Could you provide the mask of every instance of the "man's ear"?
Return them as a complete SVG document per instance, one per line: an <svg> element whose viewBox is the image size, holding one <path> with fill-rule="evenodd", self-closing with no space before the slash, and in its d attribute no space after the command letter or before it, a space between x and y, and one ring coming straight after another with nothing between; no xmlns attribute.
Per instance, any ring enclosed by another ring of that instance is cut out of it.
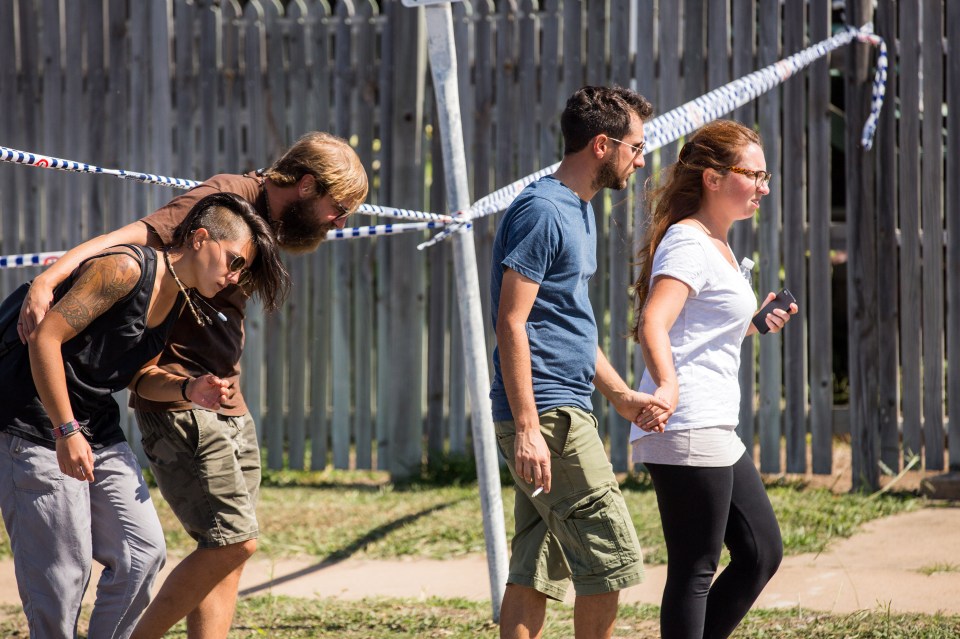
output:
<svg viewBox="0 0 960 639"><path fill-rule="evenodd" d="M590 140L589 147L595 158L599 160L604 158L610 147L610 141L608 136L604 134L599 134Z"/></svg>
<svg viewBox="0 0 960 639"><path fill-rule="evenodd" d="M300 179L297 184L298 188L298 194L300 198L305 198L318 194L317 188L316 179L311 173L305 173Z"/></svg>

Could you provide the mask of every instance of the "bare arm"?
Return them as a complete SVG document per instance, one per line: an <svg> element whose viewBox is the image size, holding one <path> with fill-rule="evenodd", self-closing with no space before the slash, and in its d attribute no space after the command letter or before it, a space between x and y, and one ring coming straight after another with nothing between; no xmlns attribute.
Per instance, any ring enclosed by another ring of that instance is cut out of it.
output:
<svg viewBox="0 0 960 639"><path fill-rule="evenodd" d="M530 348L526 330L526 323L539 290L539 284L511 269L506 269L503 274L496 329L498 349L505 389L516 427L515 452L515 470L520 477L549 492L551 484L550 452L542 435L533 390Z"/></svg>
<svg viewBox="0 0 960 639"><path fill-rule="evenodd" d="M21 341L26 343L29 336L38 326L50 308L53 298L53 290L76 269L82 261L105 250L110 247L127 243L146 245L152 242L147 225L138 221L106 234L96 237L73 248L55 262L47 269L35 278L21 308L18 326L18 330Z"/></svg>
<svg viewBox="0 0 960 639"><path fill-rule="evenodd" d="M70 403L61 349L64 343L75 337L103 313L131 291L140 278L140 267L136 260L127 255L113 255L90 263L64 297L55 305L28 339L31 373L40 399L53 425L57 426L75 419ZM57 454L62 473L77 477L79 468L84 470L81 477L92 481L93 457L89 444L83 436L75 434L57 440Z"/></svg>
<svg viewBox="0 0 960 639"><path fill-rule="evenodd" d="M657 431L662 431L671 405L667 400L644 393L640 393L630 388L609 362L598 345L596 363L596 371L593 383L596 387L614 407L620 415L631 422L635 422L646 430Z"/></svg>
<svg viewBox="0 0 960 639"><path fill-rule="evenodd" d="M668 276L660 276L655 279L642 312L638 338L645 364L657 388L654 395L669 402L670 406L667 412L666 419L676 410L679 394L677 375L673 362L672 348L669 337L669 333L690 293L689 287L679 280Z"/></svg>
<svg viewBox="0 0 960 639"><path fill-rule="evenodd" d="M188 378L173 374L157 366L160 354L143 366L128 387L135 394L148 400L160 402L171 402L183 400L184 391L190 401L205 408L216 410L220 408L221 402L228 398L229 382L211 374Z"/></svg>

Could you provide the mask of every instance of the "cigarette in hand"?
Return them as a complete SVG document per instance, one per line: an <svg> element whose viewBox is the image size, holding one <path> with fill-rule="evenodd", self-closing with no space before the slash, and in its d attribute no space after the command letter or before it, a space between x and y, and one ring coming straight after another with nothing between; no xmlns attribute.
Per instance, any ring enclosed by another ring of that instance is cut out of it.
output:
<svg viewBox="0 0 960 639"><path fill-rule="evenodd" d="M539 487L538 487L532 492L531 497L535 498L536 497L543 492L543 487L541 486Z"/></svg>

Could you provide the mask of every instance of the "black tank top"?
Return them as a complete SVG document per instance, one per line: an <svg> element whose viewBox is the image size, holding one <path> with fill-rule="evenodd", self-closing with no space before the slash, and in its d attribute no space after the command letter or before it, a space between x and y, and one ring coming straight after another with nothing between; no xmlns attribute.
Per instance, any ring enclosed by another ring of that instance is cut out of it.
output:
<svg viewBox="0 0 960 639"><path fill-rule="evenodd" d="M162 351L169 333L183 306L183 295L179 294L169 315L155 328L147 328L147 314L155 282L158 254L153 248L135 245L122 245L132 249L141 267L140 278L130 293L100 315L84 330L62 346L68 393L74 416L93 449L100 449L125 440L119 421L119 406L111 394L126 387L144 364ZM52 449L56 445L50 431L53 427L39 399L30 370L28 348L19 341L16 329L16 317L29 286L27 282L0 304L0 332L0 430ZM80 267L54 291L54 302L59 301L74 283ZM101 254L90 259L119 253L115 251Z"/></svg>

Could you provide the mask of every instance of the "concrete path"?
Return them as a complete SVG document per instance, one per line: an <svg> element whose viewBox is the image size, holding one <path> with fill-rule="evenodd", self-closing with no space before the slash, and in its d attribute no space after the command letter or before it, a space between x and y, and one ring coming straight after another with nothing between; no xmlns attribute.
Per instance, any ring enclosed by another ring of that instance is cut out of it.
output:
<svg viewBox="0 0 960 639"><path fill-rule="evenodd" d="M833 544L826 553L787 557L779 571L759 599L759 608L793 607L839 613L889 606L892 611L960 614L960 508L929 508L870 522L856 536ZM489 579L484 556L470 556L446 561L418 560L379 561L354 559L333 563L318 563L309 559L256 559L247 565L241 585L243 595L273 594L300 597L333 597L352 600L368 597L399 597L403 598L458 597L480 600L489 599ZM648 567L646 582L622 593L622 602L659 604L666 575L665 566ZM19 604L11 560L0 561L0 603ZM162 577L176 564L171 559ZM86 595L92 601L93 587ZM937 567L939 572L924 574Z"/></svg>

